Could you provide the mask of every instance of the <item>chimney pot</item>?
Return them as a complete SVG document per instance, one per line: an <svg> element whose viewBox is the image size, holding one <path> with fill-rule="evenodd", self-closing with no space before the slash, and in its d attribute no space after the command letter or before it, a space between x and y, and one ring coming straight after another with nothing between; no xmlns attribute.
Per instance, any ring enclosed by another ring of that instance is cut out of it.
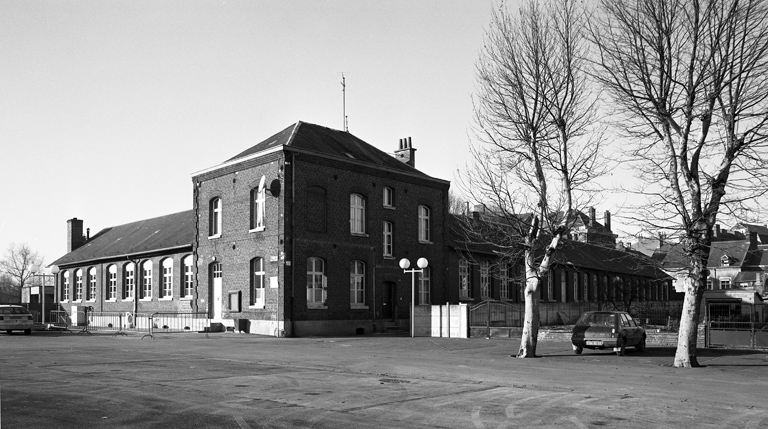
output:
<svg viewBox="0 0 768 429"><path fill-rule="evenodd" d="M595 207L591 207L590 210L590 226L595 226L596 220L596 211Z"/></svg>
<svg viewBox="0 0 768 429"><path fill-rule="evenodd" d="M400 139L400 144L399 148L395 153L395 157L410 166L415 168L415 153L416 149L413 149L411 145L411 136L406 138Z"/></svg>
<svg viewBox="0 0 768 429"><path fill-rule="evenodd" d="M610 211L605 211L604 214L604 226L607 231L612 231L611 226L611 221L610 217L611 217Z"/></svg>

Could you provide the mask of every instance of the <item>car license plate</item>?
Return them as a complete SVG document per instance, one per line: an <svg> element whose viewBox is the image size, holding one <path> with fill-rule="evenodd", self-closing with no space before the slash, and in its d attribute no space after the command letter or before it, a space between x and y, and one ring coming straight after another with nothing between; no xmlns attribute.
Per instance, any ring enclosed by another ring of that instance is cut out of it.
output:
<svg viewBox="0 0 768 429"><path fill-rule="evenodd" d="M586 341L587 345L596 346L602 346L603 344L603 342L601 341L592 340L590 341Z"/></svg>

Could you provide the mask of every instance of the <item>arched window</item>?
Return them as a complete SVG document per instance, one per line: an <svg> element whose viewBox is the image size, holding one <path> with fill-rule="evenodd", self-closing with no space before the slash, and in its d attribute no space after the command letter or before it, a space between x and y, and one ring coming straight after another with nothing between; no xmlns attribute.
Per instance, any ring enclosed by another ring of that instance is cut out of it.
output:
<svg viewBox="0 0 768 429"><path fill-rule="evenodd" d="M109 265L107 270L108 274L108 300L113 301L117 299L117 268L115 264Z"/></svg>
<svg viewBox="0 0 768 429"><path fill-rule="evenodd" d="M365 306L365 263L361 261L352 261L350 264L350 301L352 306Z"/></svg>
<svg viewBox="0 0 768 429"><path fill-rule="evenodd" d="M148 300L152 298L153 291L152 272L152 265L153 265L151 260L146 260L148 261L143 262L141 268L142 277L141 299L145 299Z"/></svg>
<svg viewBox="0 0 768 429"><path fill-rule="evenodd" d="M263 308L265 303L265 279L264 258L258 257L251 260L251 292L250 305Z"/></svg>
<svg viewBox="0 0 768 429"><path fill-rule="evenodd" d="M508 266L504 263L500 263L499 268L499 291L500 299L510 299L509 290L509 285Z"/></svg>
<svg viewBox="0 0 768 429"><path fill-rule="evenodd" d="M430 213L431 211L429 207L422 205L418 206L418 227L419 241L425 243L431 243L430 220Z"/></svg>
<svg viewBox="0 0 768 429"><path fill-rule="evenodd" d="M307 301L308 307L320 307L325 305L327 294L327 279L325 275L325 262L321 259L317 257L311 257L307 259Z"/></svg>
<svg viewBox="0 0 768 429"><path fill-rule="evenodd" d="M221 198L217 197L210 200L209 205L209 237L218 237L221 235L222 227L222 210L223 210Z"/></svg>
<svg viewBox="0 0 768 429"><path fill-rule="evenodd" d="M74 300L78 302L82 300L83 296L83 273L82 269L78 269L75 273L75 295Z"/></svg>
<svg viewBox="0 0 768 429"><path fill-rule="evenodd" d="M394 197L395 196L393 188L385 186L384 188L383 186L383 206L389 208L394 208L395 204Z"/></svg>
<svg viewBox="0 0 768 429"><path fill-rule="evenodd" d="M162 271L162 284L161 297L167 299L172 298L173 294L173 258L166 258L161 261Z"/></svg>
<svg viewBox="0 0 768 429"><path fill-rule="evenodd" d="M266 194L265 189L266 185L264 176L263 175L257 188L251 189L251 205L250 230L261 231L265 229L265 210Z"/></svg>
<svg viewBox="0 0 768 429"><path fill-rule="evenodd" d="M427 266L422 271L419 278L418 303L420 305L431 305L431 267Z"/></svg>
<svg viewBox="0 0 768 429"><path fill-rule="evenodd" d="M561 282L560 293L561 293L560 298L561 302L566 302L567 298L567 273L565 269L560 269L560 284Z"/></svg>
<svg viewBox="0 0 768 429"><path fill-rule="evenodd" d="M70 294L70 272L68 271L64 271L62 275L63 279L62 281L61 300L65 302L69 300Z"/></svg>
<svg viewBox="0 0 768 429"><path fill-rule="evenodd" d="M124 267L124 271L123 275L124 279L123 298L126 299L134 299L135 295L135 264L132 262L128 262Z"/></svg>
<svg viewBox="0 0 768 429"><path fill-rule="evenodd" d="M353 234L365 234L366 231L365 226L365 199L362 195L356 194L350 194L350 232Z"/></svg>
<svg viewBox="0 0 768 429"><path fill-rule="evenodd" d="M88 287L86 295L86 299L89 301L95 301L97 292L97 279L96 268L92 267L88 271Z"/></svg>
<svg viewBox="0 0 768 429"><path fill-rule="evenodd" d="M183 258L184 272L184 292L183 290L184 297L191 298L193 295L193 283L194 279L193 264L193 258L191 254Z"/></svg>

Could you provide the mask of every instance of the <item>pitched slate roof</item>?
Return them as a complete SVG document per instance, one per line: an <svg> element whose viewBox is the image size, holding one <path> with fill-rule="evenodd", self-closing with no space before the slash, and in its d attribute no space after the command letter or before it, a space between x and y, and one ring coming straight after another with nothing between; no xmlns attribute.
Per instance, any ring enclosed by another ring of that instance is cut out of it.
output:
<svg viewBox="0 0 768 429"><path fill-rule="evenodd" d="M91 238L80 247L56 260L54 264L61 266L65 266L89 261L111 259L172 249L187 247L191 249L195 235L194 212L190 210L103 229Z"/></svg>
<svg viewBox="0 0 768 429"><path fill-rule="evenodd" d="M721 256L726 255L732 259L730 266L739 267L747 265L757 265L760 259L760 255L757 249L750 249L750 240L737 240L735 241L716 241L711 243L710 253L707 265L709 267L716 267L721 266ZM664 268L680 268L687 267L688 263L681 244L677 244L670 247L662 261Z"/></svg>
<svg viewBox="0 0 768 429"><path fill-rule="evenodd" d="M348 132L299 121L250 148L225 161L227 163L280 146L297 149L340 158L347 160L351 159L421 175L429 177L423 173L399 160Z"/></svg>

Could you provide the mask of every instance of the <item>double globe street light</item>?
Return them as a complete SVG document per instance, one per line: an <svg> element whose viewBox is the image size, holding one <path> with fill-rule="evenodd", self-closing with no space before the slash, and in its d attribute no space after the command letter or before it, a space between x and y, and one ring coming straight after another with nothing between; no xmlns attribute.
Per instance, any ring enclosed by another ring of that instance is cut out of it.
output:
<svg viewBox="0 0 768 429"><path fill-rule="evenodd" d="M417 260L417 265L419 269L415 269L407 270L410 266L410 261L406 258L400 259L399 265L404 271L404 273L412 273L412 288L411 311L411 337L414 338L415 328L415 282L415 273L423 273L424 269L428 266L428 260L422 257Z"/></svg>

